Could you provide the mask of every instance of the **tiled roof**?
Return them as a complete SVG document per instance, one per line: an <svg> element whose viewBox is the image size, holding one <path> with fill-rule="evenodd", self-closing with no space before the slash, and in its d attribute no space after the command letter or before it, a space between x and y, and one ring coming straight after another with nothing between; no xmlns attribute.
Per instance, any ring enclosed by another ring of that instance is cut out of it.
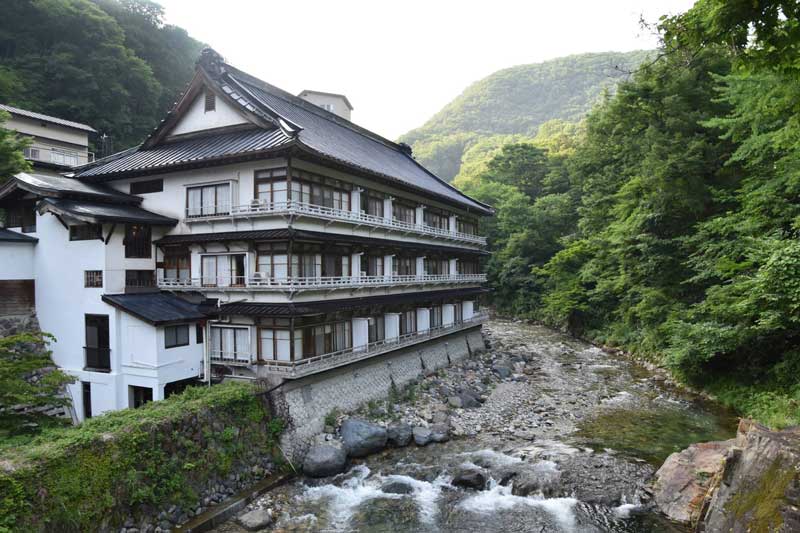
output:
<svg viewBox="0 0 800 533"><path fill-rule="evenodd" d="M231 315L254 316L295 316L316 314L334 311L350 310L375 305L411 303L411 302L428 303L447 299L474 296L487 292L484 288L466 288L459 289L386 295L343 299L332 299L313 302L304 302L280 304L276 303L250 303L246 302L223 304L219 307L219 314L225 316Z"/></svg>
<svg viewBox="0 0 800 533"><path fill-rule="evenodd" d="M208 317L198 309L198 305L171 294L158 292L142 293L102 295L103 301L153 325L161 325L204 320Z"/></svg>
<svg viewBox="0 0 800 533"><path fill-rule="evenodd" d="M14 242L35 244L38 240L38 239L24 234L9 230L4 228L0 228L0 242Z"/></svg>
<svg viewBox="0 0 800 533"><path fill-rule="evenodd" d="M31 111L18 108L3 104L0 104L0 110L13 114L47 122L75 129L96 133L96 130L88 125L63 119Z"/></svg>
<svg viewBox="0 0 800 533"><path fill-rule="evenodd" d="M76 177L83 178L102 176L112 178L116 175L123 175L127 173L178 167L192 163L203 162L234 155L262 152L282 147L290 143L291 139L278 128L271 130L256 129L206 136L163 144L150 149L135 150L117 158L109 158L77 170Z"/></svg>
<svg viewBox="0 0 800 533"><path fill-rule="evenodd" d="M102 201L125 204L138 204L142 201L141 197L126 194L105 186L91 183L68 177L38 174L18 173L0 190L0 198L7 189L9 191L15 186L43 197L70 197L89 198Z"/></svg>
<svg viewBox="0 0 800 533"><path fill-rule="evenodd" d="M38 205L39 211L67 215L89 223L101 223L105 222L118 223L134 223L171 226L177 224L177 220L148 211L136 206L104 203L58 198L44 198Z"/></svg>

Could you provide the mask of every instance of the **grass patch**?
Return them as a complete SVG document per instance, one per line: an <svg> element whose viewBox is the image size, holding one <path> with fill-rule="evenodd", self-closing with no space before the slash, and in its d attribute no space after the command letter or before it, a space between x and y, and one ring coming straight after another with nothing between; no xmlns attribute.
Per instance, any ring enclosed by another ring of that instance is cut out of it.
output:
<svg viewBox="0 0 800 533"><path fill-rule="evenodd" d="M704 388L718 399L721 403L734 409L746 417L752 418L765 425L775 429L781 429L792 426L800 425L800 384L788 389L769 383L749 384L732 377L725 377L705 384Z"/></svg>

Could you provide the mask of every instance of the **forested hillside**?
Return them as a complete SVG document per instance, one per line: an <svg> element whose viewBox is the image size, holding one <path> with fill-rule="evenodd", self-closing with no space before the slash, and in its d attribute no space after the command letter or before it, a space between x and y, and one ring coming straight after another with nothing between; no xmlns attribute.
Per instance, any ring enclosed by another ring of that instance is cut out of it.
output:
<svg viewBox="0 0 800 533"><path fill-rule="evenodd" d="M535 64L517 66L499 71L473 84L421 127L404 135L400 140L413 146L415 158L447 181L458 174L466 151L480 141L496 144L504 142L503 136L516 135L529 138L535 136L540 125L554 119L572 122L580 121L606 90L612 88L648 57L649 52L637 51L626 53L597 53L576 55Z"/></svg>
<svg viewBox="0 0 800 533"><path fill-rule="evenodd" d="M482 170L457 182L466 192L497 207L498 215L486 225L493 254L488 267L496 304L501 310L567 329L600 342L624 348L669 366L680 379L707 389L744 412L776 427L800 423L800 146L800 8L795 2L730 3L723 0L699 0L687 14L662 20L663 51L658 61L641 69L587 117L584 128L555 128L530 143L506 145Z"/></svg>
<svg viewBox="0 0 800 533"><path fill-rule="evenodd" d="M194 64L202 45L180 28L164 24L162 7L148 0L5 0L0 18L0 102L89 124L100 132L112 137L114 148L118 150L140 142L157 124L192 76Z"/></svg>

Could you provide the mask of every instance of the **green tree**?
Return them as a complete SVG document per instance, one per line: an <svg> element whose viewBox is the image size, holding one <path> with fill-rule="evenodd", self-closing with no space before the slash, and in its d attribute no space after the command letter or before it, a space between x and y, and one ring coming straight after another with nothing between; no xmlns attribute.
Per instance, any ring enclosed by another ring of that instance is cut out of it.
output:
<svg viewBox="0 0 800 533"><path fill-rule="evenodd" d="M2 183L11 176L20 172L25 171L30 169L30 165L25 159L23 153L23 148L27 146L31 141L18 135L14 132L2 127L5 122L10 118L7 113L0 111L0 183Z"/></svg>

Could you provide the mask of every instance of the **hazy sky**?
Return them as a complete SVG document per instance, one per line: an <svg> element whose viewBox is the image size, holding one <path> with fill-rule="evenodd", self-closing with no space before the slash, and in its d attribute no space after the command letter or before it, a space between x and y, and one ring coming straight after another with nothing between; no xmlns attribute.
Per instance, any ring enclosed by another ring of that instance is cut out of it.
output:
<svg viewBox="0 0 800 533"><path fill-rule="evenodd" d="M656 47L657 38L639 27L640 16L654 23L660 15L680 13L692 6L692 0L487 0L480 2L461 0L348 1L288 0L278 1L214 0L157 0L165 7L167 22L184 27L193 37L212 46L230 62L245 71L295 94L306 88L346 94L354 106L353 121L392 139L422 124L473 82L499 69L583 52L624 51Z"/></svg>

